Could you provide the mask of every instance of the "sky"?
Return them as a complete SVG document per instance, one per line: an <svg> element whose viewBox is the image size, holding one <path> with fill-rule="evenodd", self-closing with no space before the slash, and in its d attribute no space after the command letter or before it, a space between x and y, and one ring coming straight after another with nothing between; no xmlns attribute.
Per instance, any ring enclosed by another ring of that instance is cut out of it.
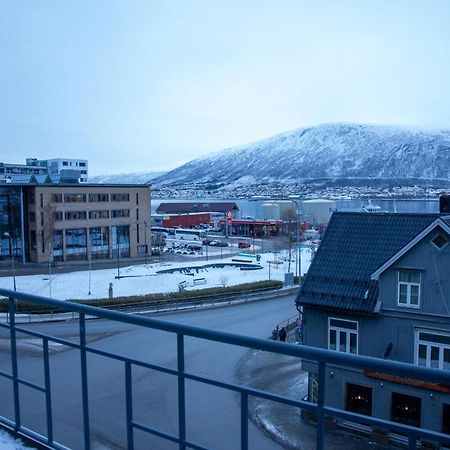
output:
<svg viewBox="0 0 450 450"><path fill-rule="evenodd" d="M25 163L25 157L50 158L64 157L89 159L89 175L168 170L211 152L265 138L288 130L330 122L347 122L414 126L433 129L450 129L450 1L446 0L126 0L2 0L0 7L0 162Z"/></svg>

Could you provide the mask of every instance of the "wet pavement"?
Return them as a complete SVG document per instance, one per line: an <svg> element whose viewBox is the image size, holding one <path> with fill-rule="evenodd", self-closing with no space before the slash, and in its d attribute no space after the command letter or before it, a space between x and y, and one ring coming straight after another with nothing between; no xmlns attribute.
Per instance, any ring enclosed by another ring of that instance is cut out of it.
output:
<svg viewBox="0 0 450 450"><path fill-rule="evenodd" d="M301 362L297 359L287 356L274 354L257 350L249 350L239 363L236 374L239 384L296 399L303 399L307 392L307 373L301 370ZM289 449L314 450L316 446L316 426L299 417L301 409L258 398L249 397L249 407L251 419L283 447ZM324 438L324 448L328 450L354 449L359 450L391 448L378 445L370 441L370 437L365 438L340 430L326 430Z"/></svg>

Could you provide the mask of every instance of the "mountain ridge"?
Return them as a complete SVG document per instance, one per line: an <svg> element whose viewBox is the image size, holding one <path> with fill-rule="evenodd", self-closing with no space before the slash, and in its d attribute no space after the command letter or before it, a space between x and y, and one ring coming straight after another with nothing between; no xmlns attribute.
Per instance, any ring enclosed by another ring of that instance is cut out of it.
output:
<svg viewBox="0 0 450 450"><path fill-rule="evenodd" d="M227 185L284 182L299 182L317 179L374 178L397 179L450 179L450 130L425 130L420 128L341 123L334 123L296 129L248 144L240 145L209 154L193 160L152 180L153 185L172 185L188 183L219 183Z"/></svg>

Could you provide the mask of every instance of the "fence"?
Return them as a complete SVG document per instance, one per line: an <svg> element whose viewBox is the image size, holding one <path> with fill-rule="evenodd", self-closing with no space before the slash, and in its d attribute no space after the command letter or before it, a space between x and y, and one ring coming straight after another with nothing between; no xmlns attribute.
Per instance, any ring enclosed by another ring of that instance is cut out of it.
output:
<svg viewBox="0 0 450 450"><path fill-rule="evenodd" d="M249 418L248 405L249 397L257 397L303 409L314 413L317 419L316 448L320 450L324 449L324 429L325 415L371 426L386 428L407 435L409 449L415 449L418 439L427 439L450 444L450 436L434 431L423 429L326 406L325 399L326 367L330 364L350 368L378 371L410 378L424 379L436 383L450 384L450 372L355 355L243 336L150 318L75 304L8 290L0 289L0 295L8 297L8 307L9 323L0 326L9 330L11 362L11 373L0 372L0 376L11 381L14 407L13 420L0 416L0 424L13 430L17 435L25 437L52 448L65 449L64 442L55 442L53 432L53 421L49 356L49 342L54 342L79 350L80 356L84 449L91 449L88 382L89 378L87 354L95 354L112 359L123 364L125 383L127 449L134 449L134 435L136 430L154 435L177 444L180 450L188 448L206 450L201 446L186 439L186 425L185 382L190 380L236 392L240 398L240 406L237 412L240 416L240 449L247 450L249 445L248 422ZM193 374L186 371L184 353L186 336L284 355L316 361L318 365L318 398L317 403L294 399L275 394ZM86 321L87 317L106 319L176 334L177 369L152 364L89 346L86 339ZM132 372L134 367L151 369L176 377L178 386L177 399L178 434L172 435L137 421L133 417ZM15 306L18 299L56 308L62 307L79 315L79 343L18 327L15 318ZM16 336L17 332L42 340L43 356L44 386L38 385L18 375ZM46 435L22 426L21 419L20 386L25 386L43 393L45 397Z"/></svg>

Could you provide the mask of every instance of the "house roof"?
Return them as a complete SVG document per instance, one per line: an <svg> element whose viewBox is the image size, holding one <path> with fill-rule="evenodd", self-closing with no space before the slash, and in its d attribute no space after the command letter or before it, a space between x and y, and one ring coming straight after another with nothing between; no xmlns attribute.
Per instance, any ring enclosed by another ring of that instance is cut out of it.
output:
<svg viewBox="0 0 450 450"><path fill-rule="evenodd" d="M304 305L344 310L350 312L376 313L377 309L378 293L378 282L371 278L372 274L439 218L439 214L421 214L346 212L335 212L332 216L323 239L314 258L296 301L297 305Z"/></svg>
<svg viewBox="0 0 450 450"><path fill-rule="evenodd" d="M240 211L235 202L179 202L181 203L169 202L165 203L163 202L157 208L156 212L160 214L179 214L183 213L206 212L221 212L225 213L228 211Z"/></svg>

